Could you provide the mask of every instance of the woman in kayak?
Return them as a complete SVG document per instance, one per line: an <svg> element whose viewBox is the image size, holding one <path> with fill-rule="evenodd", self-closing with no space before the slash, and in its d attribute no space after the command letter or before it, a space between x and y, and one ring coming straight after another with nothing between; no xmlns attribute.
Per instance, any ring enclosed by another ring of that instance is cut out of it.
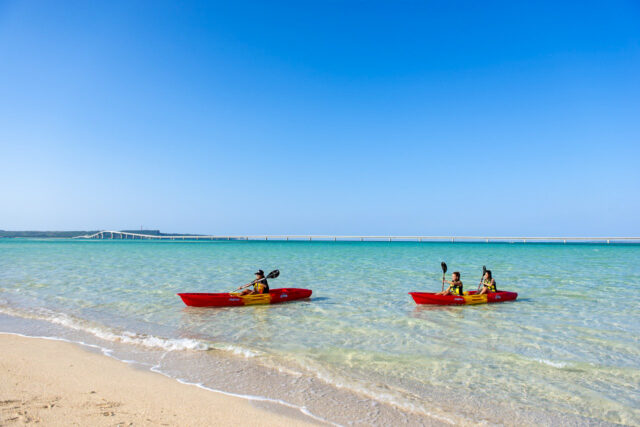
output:
<svg viewBox="0 0 640 427"><path fill-rule="evenodd" d="M239 295L260 294L265 294L269 293L269 288L268 283L263 270L258 270L255 274L256 278L255 283L253 286L253 290L249 289L244 291Z"/></svg>
<svg viewBox="0 0 640 427"><path fill-rule="evenodd" d="M485 274L481 283L482 283L482 289L480 293L479 292L480 295L489 293L490 292L497 292L496 283L494 279L492 277L492 273L490 270L486 270Z"/></svg>
<svg viewBox="0 0 640 427"><path fill-rule="evenodd" d="M452 281L446 281L450 286L446 290L436 294L437 295L463 295L463 284L460 280L460 272L452 272Z"/></svg>

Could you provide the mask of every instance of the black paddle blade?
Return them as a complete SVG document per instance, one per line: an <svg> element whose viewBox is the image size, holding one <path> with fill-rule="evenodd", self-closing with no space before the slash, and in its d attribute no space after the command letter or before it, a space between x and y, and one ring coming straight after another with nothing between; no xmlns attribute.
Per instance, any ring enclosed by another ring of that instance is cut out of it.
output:
<svg viewBox="0 0 640 427"><path fill-rule="evenodd" d="M278 277L280 273L279 270L275 270L271 272L266 276L266 278L271 279L276 278Z"/></svg>
<svg viewBox="0 0 640 427"><path fill-rule="evenodd" d="M441 266L443 273L443 274L447 272L447 264L445 262L441 262Z"/></svg>
<svg viewBox="0 0 640 427"><path fill-rule="evenodd" d="M483 278L486 272L487 271L486 266L483 265L482 269L483 273Z"/></svg>

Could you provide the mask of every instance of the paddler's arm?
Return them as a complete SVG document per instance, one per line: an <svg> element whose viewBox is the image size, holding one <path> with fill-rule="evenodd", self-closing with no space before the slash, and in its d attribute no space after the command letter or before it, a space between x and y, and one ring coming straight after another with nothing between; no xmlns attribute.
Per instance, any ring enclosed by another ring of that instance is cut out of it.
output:
<svg viewBox="0 0 640 427"><path fill-rule="evenodd" d="M259 282L264 280L267 278L265 278L261 279L255 280L251 282L236 289L237 290L243 289L254 285Z"/></svg>

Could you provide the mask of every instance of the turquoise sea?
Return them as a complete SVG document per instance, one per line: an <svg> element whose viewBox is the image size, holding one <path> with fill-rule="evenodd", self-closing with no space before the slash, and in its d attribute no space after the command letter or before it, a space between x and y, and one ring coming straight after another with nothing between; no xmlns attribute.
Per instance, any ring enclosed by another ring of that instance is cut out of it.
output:
<svg viewBox="0 0 640 427"><path fill-rule="evenodd" d="M181 242L41 240L0 239L0 331L78 341L126 362L142 366L186 382L252 399L257 405L278 406L339 425L439 424L568 425L640 425L640 245L369 242ZM185 307L176 292L225 292L251 280L256 269L280 270L280 277L269 282L271 287L300 287L314 290L310 300L278 305L212 309ZM441 290L440 261L461 272L466 289L477 287L483 264L492 270L499 288L520 293L517 302L459 307L416 306L407 291Z"/></svg>

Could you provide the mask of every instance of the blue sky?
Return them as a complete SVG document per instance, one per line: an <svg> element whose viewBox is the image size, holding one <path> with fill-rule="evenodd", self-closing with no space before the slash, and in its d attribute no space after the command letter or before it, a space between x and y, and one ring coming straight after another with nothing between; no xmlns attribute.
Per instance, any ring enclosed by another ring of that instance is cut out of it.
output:
<svg viewBox="0 0 640 427"><path fill-rule="evenodd" d="M184 3L160 2L0 2L0 229L89 229L158 228L166 232L309 234L640 235L640 2L619 2L273 2Z"/></svg>

